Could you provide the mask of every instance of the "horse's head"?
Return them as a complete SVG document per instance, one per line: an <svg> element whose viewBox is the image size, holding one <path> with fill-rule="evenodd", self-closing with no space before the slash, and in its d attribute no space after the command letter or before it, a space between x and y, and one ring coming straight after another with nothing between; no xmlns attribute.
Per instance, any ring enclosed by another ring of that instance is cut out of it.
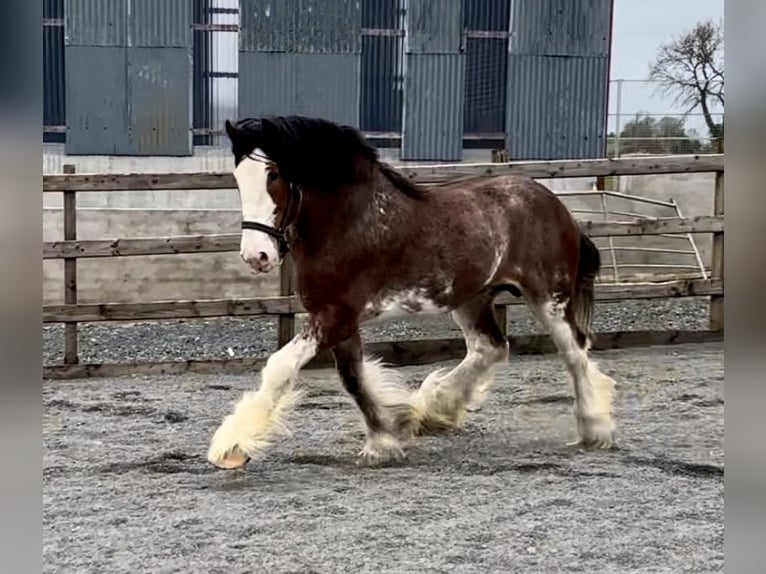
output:
<svg viewBox="0 0 766 574"><path fill-rule="evenodd" d="M278 165L263 149L273 147L260 120L246 119L233 124L227 120L225 125L235 163L234 176L239 190L242 213L242 234L240 252L241 258L257 272L269 272L281 263L286 251L284 228L294 214L291 185L280 174Z"/></svg>
<svg viewBox="0 0 766 574"><path fill-rule="evenodd" d="M324 119L299 116L277 116L271 117L242 119L234 123L226 121L226 132L232 144L231 149L235 159L234 175L239 189L243 216L241 256L256 272L268 272L280 263L287 248L284 232L288 226L296 221L302 205L303 190L323 193L327 198L344 185L359 182L360 167L377 161L377 152L354 127L336 124Z"/></svg>

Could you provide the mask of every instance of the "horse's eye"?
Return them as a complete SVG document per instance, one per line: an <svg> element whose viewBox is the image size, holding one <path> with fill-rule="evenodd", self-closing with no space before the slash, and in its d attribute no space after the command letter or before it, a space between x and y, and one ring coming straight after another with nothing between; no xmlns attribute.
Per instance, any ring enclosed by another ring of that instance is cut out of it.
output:
<svg viewBox="0 0 766 574"><path fill-rule="evenodd" d="M277 172L269 171L267 177L267 183L272 183L277 180L279 176Z"/></svg>

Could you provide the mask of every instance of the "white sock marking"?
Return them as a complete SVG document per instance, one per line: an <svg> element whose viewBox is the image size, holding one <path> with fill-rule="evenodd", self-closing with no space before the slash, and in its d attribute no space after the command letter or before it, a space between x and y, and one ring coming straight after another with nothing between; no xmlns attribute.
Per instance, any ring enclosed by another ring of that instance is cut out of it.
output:
<svg viewBox="0 0 766 574"><path fill-rule="evenodd" d="M226 458L227 454L236 447L251 458L256 456L270 444L270 440L275 433L287 431L284 425L284 416L297 399L293 387L294 379L300 369L316 355L317 341L300 333L277 352L270 356L261 373L261 385L257 391L247 391L240 400L232 413L226 417L212 438L207 458L214 464Z"/></svg>

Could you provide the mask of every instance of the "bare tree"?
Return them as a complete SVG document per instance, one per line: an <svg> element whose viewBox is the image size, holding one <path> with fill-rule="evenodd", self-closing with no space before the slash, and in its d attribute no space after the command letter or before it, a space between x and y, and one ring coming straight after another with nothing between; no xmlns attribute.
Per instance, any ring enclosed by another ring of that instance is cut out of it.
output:
<svg viewBox="0 0 766 574"><path fill-rule="evenodd" d="M710 20L698 24L690 31L668 43L660 46L656 60L651 64L649 77L659 83L665 93L675 95L676 102L685 107L687 114L699 107L712 137L717 138L723 136L723 123L715 123L710 106L717 102L724 107L724 40L722 26Z"/></svg>

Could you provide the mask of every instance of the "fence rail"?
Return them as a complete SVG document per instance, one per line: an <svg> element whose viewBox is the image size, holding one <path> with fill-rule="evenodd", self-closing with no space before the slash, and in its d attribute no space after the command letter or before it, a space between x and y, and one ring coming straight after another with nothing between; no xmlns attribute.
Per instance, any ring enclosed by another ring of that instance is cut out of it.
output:
<svg viewBox="0 0 766 574"><path fill-rule="evenodd" d="M421 183L436 183L448 181L457 177L504 175L517 175L540 179L586 177L713 172L724 171L724 154L709 155L657 156L610 159L494 163L415 165L396 166L398 170L411 180ZM61 192L71 190L80 192L136 191L159 190L195 190L234 189L237 185L231 172L193 172L185 173L74 174L51 174L43 176L43 192Z"/></svg>
<svg viewBox="0 0 766 574"><path fill-rule="evenodd" d="M297 296L278 297L176 301L160 301L141 303L111 303L48 305L43 306L43 323L76 322L135 321L172 319L205 318L228 316L293 315L306 312ZM687 279L660 283L618 284L600 284L596 286L595 297L597 301L617 301L629 299L645 299L723 295L723 282L716 279ZM520 305L523 301L510 295L502 294L495 299L497 305Z"/></svg>
<svg viewBox="0 0 766 574"><path fill-rule="evenodd" d="M43 176L43 192L64 192L65 240L43 243L43 258L65 260L65 305L43 305L43 323L64 323L66 328L64 365L49 365L44 368L44 377L73 378L125 373L214 372L254 368L263 362L259 359L106 365L79 365L77 346L77 324L83 322L162 320L237 316L275 316L279 318L279 345L285 344L295 333L295 316L305 311L295 294L289 257L281 270L280 297L263 298L82 304L77 301L76 260L83 258L114 257L223 252L239 250L239 233L183 236L78 240L76 236L76 197L79 192L162 190L207 190L236 188L231 173L75 174L70 166L65 166L64 174ZM716 340L723 337L723 235L724 231L723 190L724 155L713 155L476 164L460 164L398 167L406 176L418 183L440 183L464 177L502 175L522 175L539 179L555 178L712 172L716 174L714 216L650 218L639 221L580 221L581 226L591 237L608 237L650 235L676 237L680 234L710 233L715 238L710 278L674 278L660 282L624 283L599 283L596 288L596 300L603 301L681 297L711 297L710 330L701 332L672 331L599 333L595 348ZM463 340L439 340L377 342L369 347L393 363L421 363L453 358L464 352ZM553 348L546 336L534 335L512 339L516 350L522 352L544 352ZM517 298L502 294L497 300L498 315L504 318L506 306L521 303ZM328 362L320 357L311 364L324 365Z"/></svg>
<svg viewBox="0 0 766 574"><path fill-rule="evenodd" d="M238 250L240 243L240 233L216 234L158 237L127 239L83 240L68 240L43 243L43 259L78 258L95 258L178 254L229 252ZM719 216L698 216L686 218L662 218L633 222L582 222L581 227L592 237L604 237L723 232L724 219Z"/></svg>

